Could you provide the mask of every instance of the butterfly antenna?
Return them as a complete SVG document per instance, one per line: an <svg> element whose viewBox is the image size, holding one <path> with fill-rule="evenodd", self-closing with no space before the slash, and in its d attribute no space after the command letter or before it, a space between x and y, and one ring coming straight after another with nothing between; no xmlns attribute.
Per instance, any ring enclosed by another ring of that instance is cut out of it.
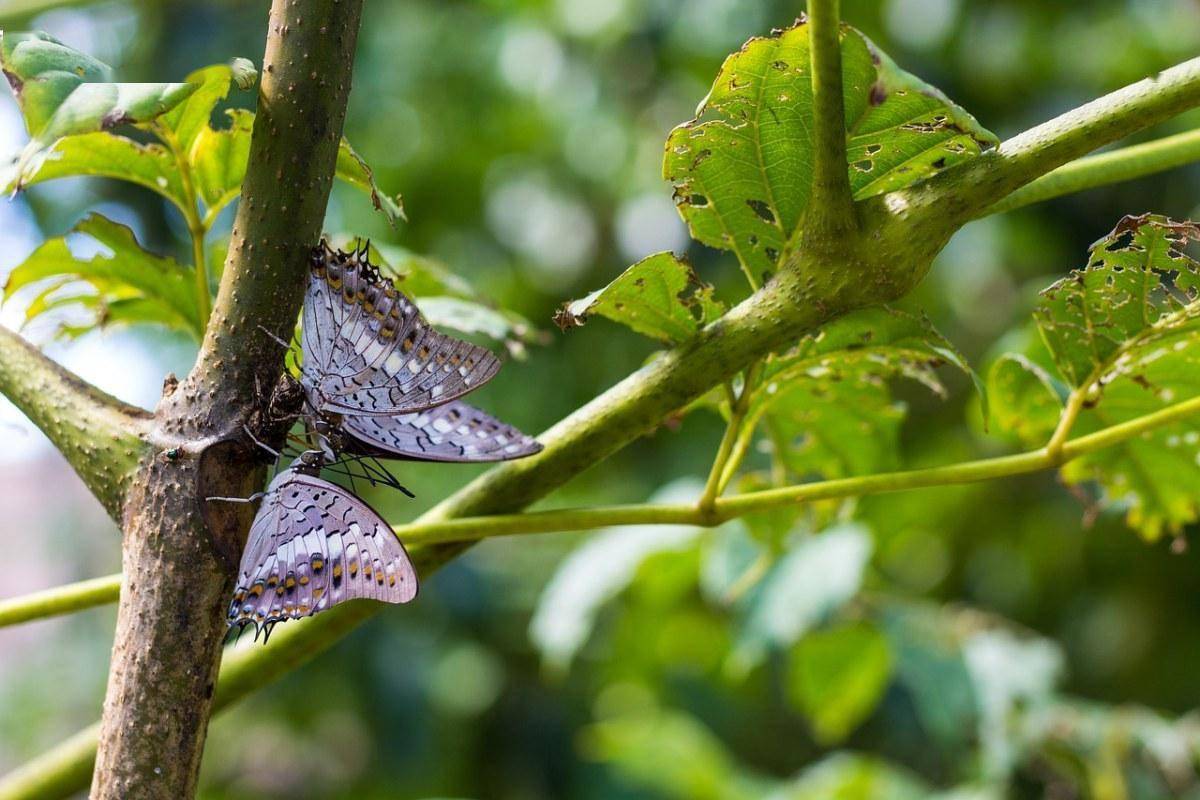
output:
<svg viewBox="0 0 1200 800"><path fill-rule="evenodd" d="M258 439L250 429L249 426L244 424L243 429L246 434L254 444L273 456L277 461L282 458L281 453Z"/></svg>
<svg viewBox="0 0 1200 800"><path fill-rule="evenodd" d="M257 325L257 328L274 341L280 345L286 350L290 351L293 348L291 343L282 339L261 325Z"/></svg>
<svg viewBox="0 0 1200 800"><path fill-rule="evenodd" d="M224 502L248 504L256 502L260 500L265 496L266 492L257 492L245 498L238 497L216 496L209 496L204 499L207 501L219 501Z"/></svg>

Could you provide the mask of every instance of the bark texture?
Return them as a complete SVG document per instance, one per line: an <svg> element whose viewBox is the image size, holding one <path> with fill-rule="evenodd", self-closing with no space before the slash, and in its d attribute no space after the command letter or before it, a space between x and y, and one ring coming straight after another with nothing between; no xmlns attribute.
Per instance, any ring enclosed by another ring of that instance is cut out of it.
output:
<svg viewBox="0 0 1200 800"><path fill-rule="evenodd" d="M92 788L93 798L186 798L194 795L226 626L224 617L240 552L252 514L249 507L203 500L210 495L247 496L261 486L262 460L242 432L263 406L281 368L284 351L268 334L288 339L301 303L307 253L319 237L341 137L362 0L275 0L272 6L248 170L220 289L197 365L184 381L170 387L157 411L149 438L153 448L143 457L124 504L124 579Z"/></svg>

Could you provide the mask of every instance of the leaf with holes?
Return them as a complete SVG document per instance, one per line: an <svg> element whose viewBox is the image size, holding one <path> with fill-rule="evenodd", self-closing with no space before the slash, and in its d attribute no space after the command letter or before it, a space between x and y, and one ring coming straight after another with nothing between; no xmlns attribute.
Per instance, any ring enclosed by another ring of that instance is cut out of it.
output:
<svg viewBox="0 0 1200 800"><path fill-rule="evenodd" d="M904 414L902 406L893 402L887 381L898 376L917 381L941 397L947 393L935 369L949 363L978 381L963 357L925 318L886 308L874 308L848 314L822 327L786 354L767 361L746 415L751 425L764 419L769 440L786 468L796 476L833 478L874 472L898 467L899 426Z"/></svg>
<svg viewBox="0 0 1200 800"><path fill-rule="evenodd" d="M677 344L688 340L706 323L720 316L725 308L712 297L712 288L698 279L689 263L669 252L663 252L648 257L631 266L607 286L580 299L566 303L555 315L555 322L564 330L584 324L590 315L598 314L625 325L638 333L668 344Z"/></svg>
<svg viewBox="0 0 1200 800"><path fill-rule="evenodd" d="M12 271L4 288L6 300L22 288L37 284L39 290L26 312L27 322L52 310L72 307L85 311L89 323L65 325L60 332L68 336L84 332L90 328L112 324L153 323L188 332L199 341L203 331L197 315L193 279L190 268L147 252L140 247L129 228L93 213L80 222L69 235L82 235L89 249L98 251L89 258L75 254L66 236L48 240Z"/></svg>
<svg viewBox="0 0 1200 800"><path fill-rule="evenodd" d="M239 196L247 165L254 117L252 112L232 108L226 112L230 122L229 127L216 129L205 123L194 136L187 157L194 175L195 187L210 214L223 207Z"/></svg>
<svg viewBox="0 0 1200 800"><path fill-rule="evenodd" d="M1011 434L1016 441L1029 446L1038 446L1047 442L1058 423L1062 409L1062 403L1054 386L1055 380L1040 366L1019 353L1006 353L996 360L989 369L987 377L991 427L996 433Z"/></svg>
<svg viewBox="0 0 1200 800"><path fill-rule="evenodd" d="M234 58L229 63L214 65L197 70L187 77L186 82L196 87L195 92L182 103L156 120L156 124L170 132L181 153L188 153L197 137L208 127L212 113L217 104L227 97L231 88L235 86L244 91L252 89L257 81L257 74L253 62L243 58Z"/></svg>
<svg viewBox="0 0 1200 800"><path fill-rule="evenodd" d="M197 86L186 83L112 83L110 68L95 59L74 50L45 33L4 33L0 37L0 64L15 95L31 139L22 151L4 184L15 190L36 174L56 143L65 137L107 130L123 124L146 122L169 112L195 92Z"/></svg>
<svg viewBox="0 0 1200 800"><path fill-rule="evenodd" d="M663 175L673 183L677 205L696 239L711 246L733 251L749 274L756 277L773 271L799 228L811 189L813 112L808 25L802 21L767 38L753 38L727 59L694 119L674 129L667 141ZM843 25L841 42L850 185L857 200L909 186L995 146L997 139L939 91L901 70L858 31Z"/></svg>
<svg viewBox="0 0 1200 800"><path fill-rule="evenodd" d="M1200 239L1199 227L1150 215L1127 218L1091 248L1088 264L1045 290L1033 314L1061 380L1082 394L1084 402L1071 434L1077 436L1132 420L1200 395L1200 277L1200 264L1186 252ZM1070 484L1094 482L1100 487L1103 504L1125 509L1127 523L1149 539L1176 532L1200 517L1200 424L1192 418L1155 429L1066 464L1061 473ZM1044 435L1053 406L1045 388L1033 387L1025 376L1025 389L1011 392L1012 411Z"/></svg>

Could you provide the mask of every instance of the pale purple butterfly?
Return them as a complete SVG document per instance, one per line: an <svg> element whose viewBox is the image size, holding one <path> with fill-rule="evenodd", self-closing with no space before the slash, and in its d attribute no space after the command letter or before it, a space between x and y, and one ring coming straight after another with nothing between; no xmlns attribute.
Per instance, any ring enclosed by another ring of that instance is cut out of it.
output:
<svg viewBox="0 0 1200 800"><path fill-rule="evenodd" d="M348 599L363 598L392 603L408 603L418 593L418 579L407 553L389 525L370 506L341 487L309 473L312 468L302 465L278 473L264 494L241 559L235 592L228 614L230 626L252 625L266 634L280 621L310 616Z"/></svg>

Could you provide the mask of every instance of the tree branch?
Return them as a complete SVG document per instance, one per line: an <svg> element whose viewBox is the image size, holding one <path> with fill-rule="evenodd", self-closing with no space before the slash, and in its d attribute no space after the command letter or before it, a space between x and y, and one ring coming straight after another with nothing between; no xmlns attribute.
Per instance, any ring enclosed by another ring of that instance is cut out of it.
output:
<svg viewBox="0 0 1200 800"><path fill-rule="evenodd" d="M119 594L121 575L117 574L70 584L0 601L0 628L37 619L67 614L101 605L116 602Z"/></svg>
<svg viewBox="0 0 1200 800"><path fill-rule="evenodd" d="M196 366L163 400L156 412L154 440L170 446L164 458L145 459L131 486L126 508L120 605L92 788L92 800L137 797L193 797L226 629L225 613L251 514L249 509L203 502L208 495L246 496L262 485L262 463L244 442L243 427L264 403L281 370L285 352L270 336L290 337L301 302L307 256L320 233L342 132L362 0L273 0L246 177L222 280Z"/></svg>
<svg viewBox="0 0 1200 800"><path fill-rule="evenodd" d="M11 331L0 326L0 391L47 436L115 520L120 521L124 499L139 461L147 448L145 441L149 428L150 414L124 403L100 391L54 362Z"/></svg>
<svg viewBox="0 0 1200 800"><path fill-rule="evenodd" d="M1093 188L1132 180L1185 165L1200 160L1200 128L1109 152L1081 158L1056 169L1013 192L1000 201L986 208L980 216L1001 213L1043 201Z"/></svg>
<svg viewBox="0 0 1200 800"><path fill-rule="evenodd" d="M812 190L806 213L804 236L810 247L813 240L842 238L855 228L855 215L848 175L846 148L846 134L840 40L839 0L808 0L808 21L811 81L813 96L813 169Z"/></svg>

